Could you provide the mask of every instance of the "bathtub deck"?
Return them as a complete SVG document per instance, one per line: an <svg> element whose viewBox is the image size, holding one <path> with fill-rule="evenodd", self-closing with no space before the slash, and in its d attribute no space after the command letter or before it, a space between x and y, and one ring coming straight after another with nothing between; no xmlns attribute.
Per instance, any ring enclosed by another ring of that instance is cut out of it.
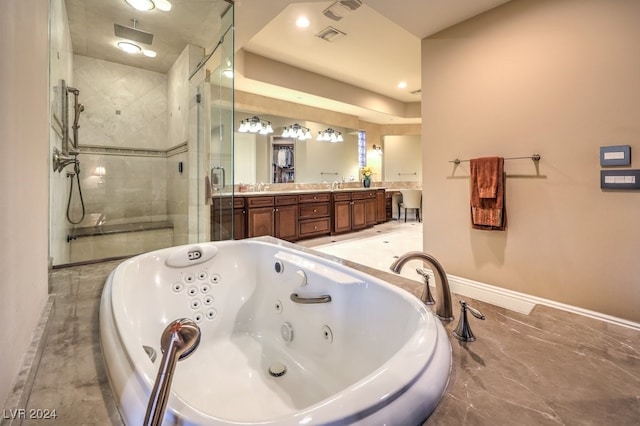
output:
<svg viewBox="0 0 640 426"><path fill-rule="evenodd" d="M640 414L640 332L546 307L536 307L529 316L464 298L487 316L484 322L471 318L473 331L478 340L470 344L461 344L450 335L453 353L453 371L446 394L434 413L426 422L425 426L456 425L491 426L498 425L637 425ZM23 425L122 425L107 381L99 341L98 311L100 294L106 277L118 262L55 269L51 275L52 292L57 294L55 311L40 367L37 373L27 409L56 409L58 417L54 420L24 419ZM419 294L420 289L417 283L393 276L392 281ZM390 223L350 238L375 235L376 230L405 225ZM376 251L369 251L372 263L378 261ZM450 333L457 325L455 321L445 326ZM328 243L328 238L322 238L318 244ZM420 243L423 234L416 230ZM454 296L454 305L458 303L460 297ZM408 227L422 225L406 223Z"/></svg>

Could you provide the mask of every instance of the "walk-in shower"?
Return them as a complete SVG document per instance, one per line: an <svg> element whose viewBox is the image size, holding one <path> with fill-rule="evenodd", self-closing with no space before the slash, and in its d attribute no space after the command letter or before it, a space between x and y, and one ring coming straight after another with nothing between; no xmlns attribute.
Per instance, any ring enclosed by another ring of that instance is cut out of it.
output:
<svg viewBox="0 0 640 426"><path fill-rule="evenodd" d="M50 148L53 164L50 174L50 253L53 266L128 256L165 247L211 239L212 205L204 192L204 178L216 167L225 168L228 187L233 189L231 161L233 125L232 116L232 86L219 78L217 69L228 69L233 67L233 3L225 0L213 0L190 5L183 19L172 21L173 28L155 32L151 47L157 54L156 58L125 54L113 46L124 37L113 32L114 25L127 25L120 17L131 14L131 7L126 2L115 2L112 6L120 13L110 15L99 0L89 0L80 3L67 0L51 0L51 117ZM80 49L82 37L92 36L101 42L108 38L112 43L88 52ZM106 25L87 28L78 24L89 11ZM184 46L166 45L162 40L173 39L175 32L184 33ZM152 22L166 16L146 14L143 29L151 28Z"/></svg>

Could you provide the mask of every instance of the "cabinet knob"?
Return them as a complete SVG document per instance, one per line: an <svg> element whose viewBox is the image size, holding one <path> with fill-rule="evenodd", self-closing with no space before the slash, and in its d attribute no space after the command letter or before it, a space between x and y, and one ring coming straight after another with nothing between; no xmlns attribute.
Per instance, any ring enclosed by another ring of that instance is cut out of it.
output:
<svg viewBox="0 0 640 426"><path fill-rule="evenodd" d="M312 211L315 213L318 211L315 209Z"/></svg>
<svg viewBox="0 0 640 426"><path fill-rule="evenodd" d="M319 228L316 226L314 226L314 230L317 230Z"/></svg>

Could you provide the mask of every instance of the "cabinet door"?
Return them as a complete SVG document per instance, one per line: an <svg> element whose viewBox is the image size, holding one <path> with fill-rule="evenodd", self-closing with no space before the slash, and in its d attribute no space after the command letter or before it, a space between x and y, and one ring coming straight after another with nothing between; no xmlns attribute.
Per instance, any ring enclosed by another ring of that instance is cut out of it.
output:
<svg viewBox="0 0 640 426"><path fill-rule="evenodd" d="M334 227L333 231L336 233L343 232L347 232L351 230L351 201L335 201L334 204Z"/></svg>
<svg viewBox="0 0 640 426"><path fill-rule="evenodd" d="M261 208L251 208L247 210L248 214L247 221L247 234L248 238L262 236L274 236L274 207L263 207Z"/></svg>
<svg viewBox="0 0 640 426"><path fill-rule="evenodd" d="M297 224L298 216L298 205L290 205L288 206L279 206L275 208L275 237L290 241L295 241L298 237L298 228Z"/></svg>
<svg viewBox="0 0 640 426"><path fill-rule="evenodd" d="M352 201L352 224L351 229L360 229L366 227L367 223L366 218L366 199L361 199Z"/></svg>
<svg viewBox="0 0 640 426"><path fill-rule="evenodd" d="M377 203L375 197L371 198L367 198L365 202L365 210L366 222L367 226L375 225L377 222Z"/></svg>
<svg viewBox="0 0 640 426"><path fill-rule="evenodd" d="M234 239L237 240L246 238L246 208L236 208L234 211Z"/></svg>
<svg viewBox="0 0 640 426"><path fill-rule="evenodd" d="M232 236L232 220L233 214L231 209L227 209L217 210L213 208L211 210L211 240L214 241L229 240Z"/></svg>

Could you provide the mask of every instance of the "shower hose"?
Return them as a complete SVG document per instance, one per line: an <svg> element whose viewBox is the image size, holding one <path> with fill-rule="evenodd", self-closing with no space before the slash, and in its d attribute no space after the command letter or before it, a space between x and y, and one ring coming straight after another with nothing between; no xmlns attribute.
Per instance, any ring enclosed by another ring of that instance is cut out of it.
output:
<svg viewBox="0 0 640 426"><path fill-rule="evenodd" d="M82 222L85 216L85 207L82 194L80 179L80 169L79 162L76 156L76 160L74 166L74 174L68 173L68 177L72 178L71 179L70 184L70 188L67 206L66 213L67 220L72 224L76 225ZM71 219L70 208L73 191L74 182L73 177L75 175L77 181L78 187L78 191L82 210L82 214L79 220L75 221Z"/></svg>

